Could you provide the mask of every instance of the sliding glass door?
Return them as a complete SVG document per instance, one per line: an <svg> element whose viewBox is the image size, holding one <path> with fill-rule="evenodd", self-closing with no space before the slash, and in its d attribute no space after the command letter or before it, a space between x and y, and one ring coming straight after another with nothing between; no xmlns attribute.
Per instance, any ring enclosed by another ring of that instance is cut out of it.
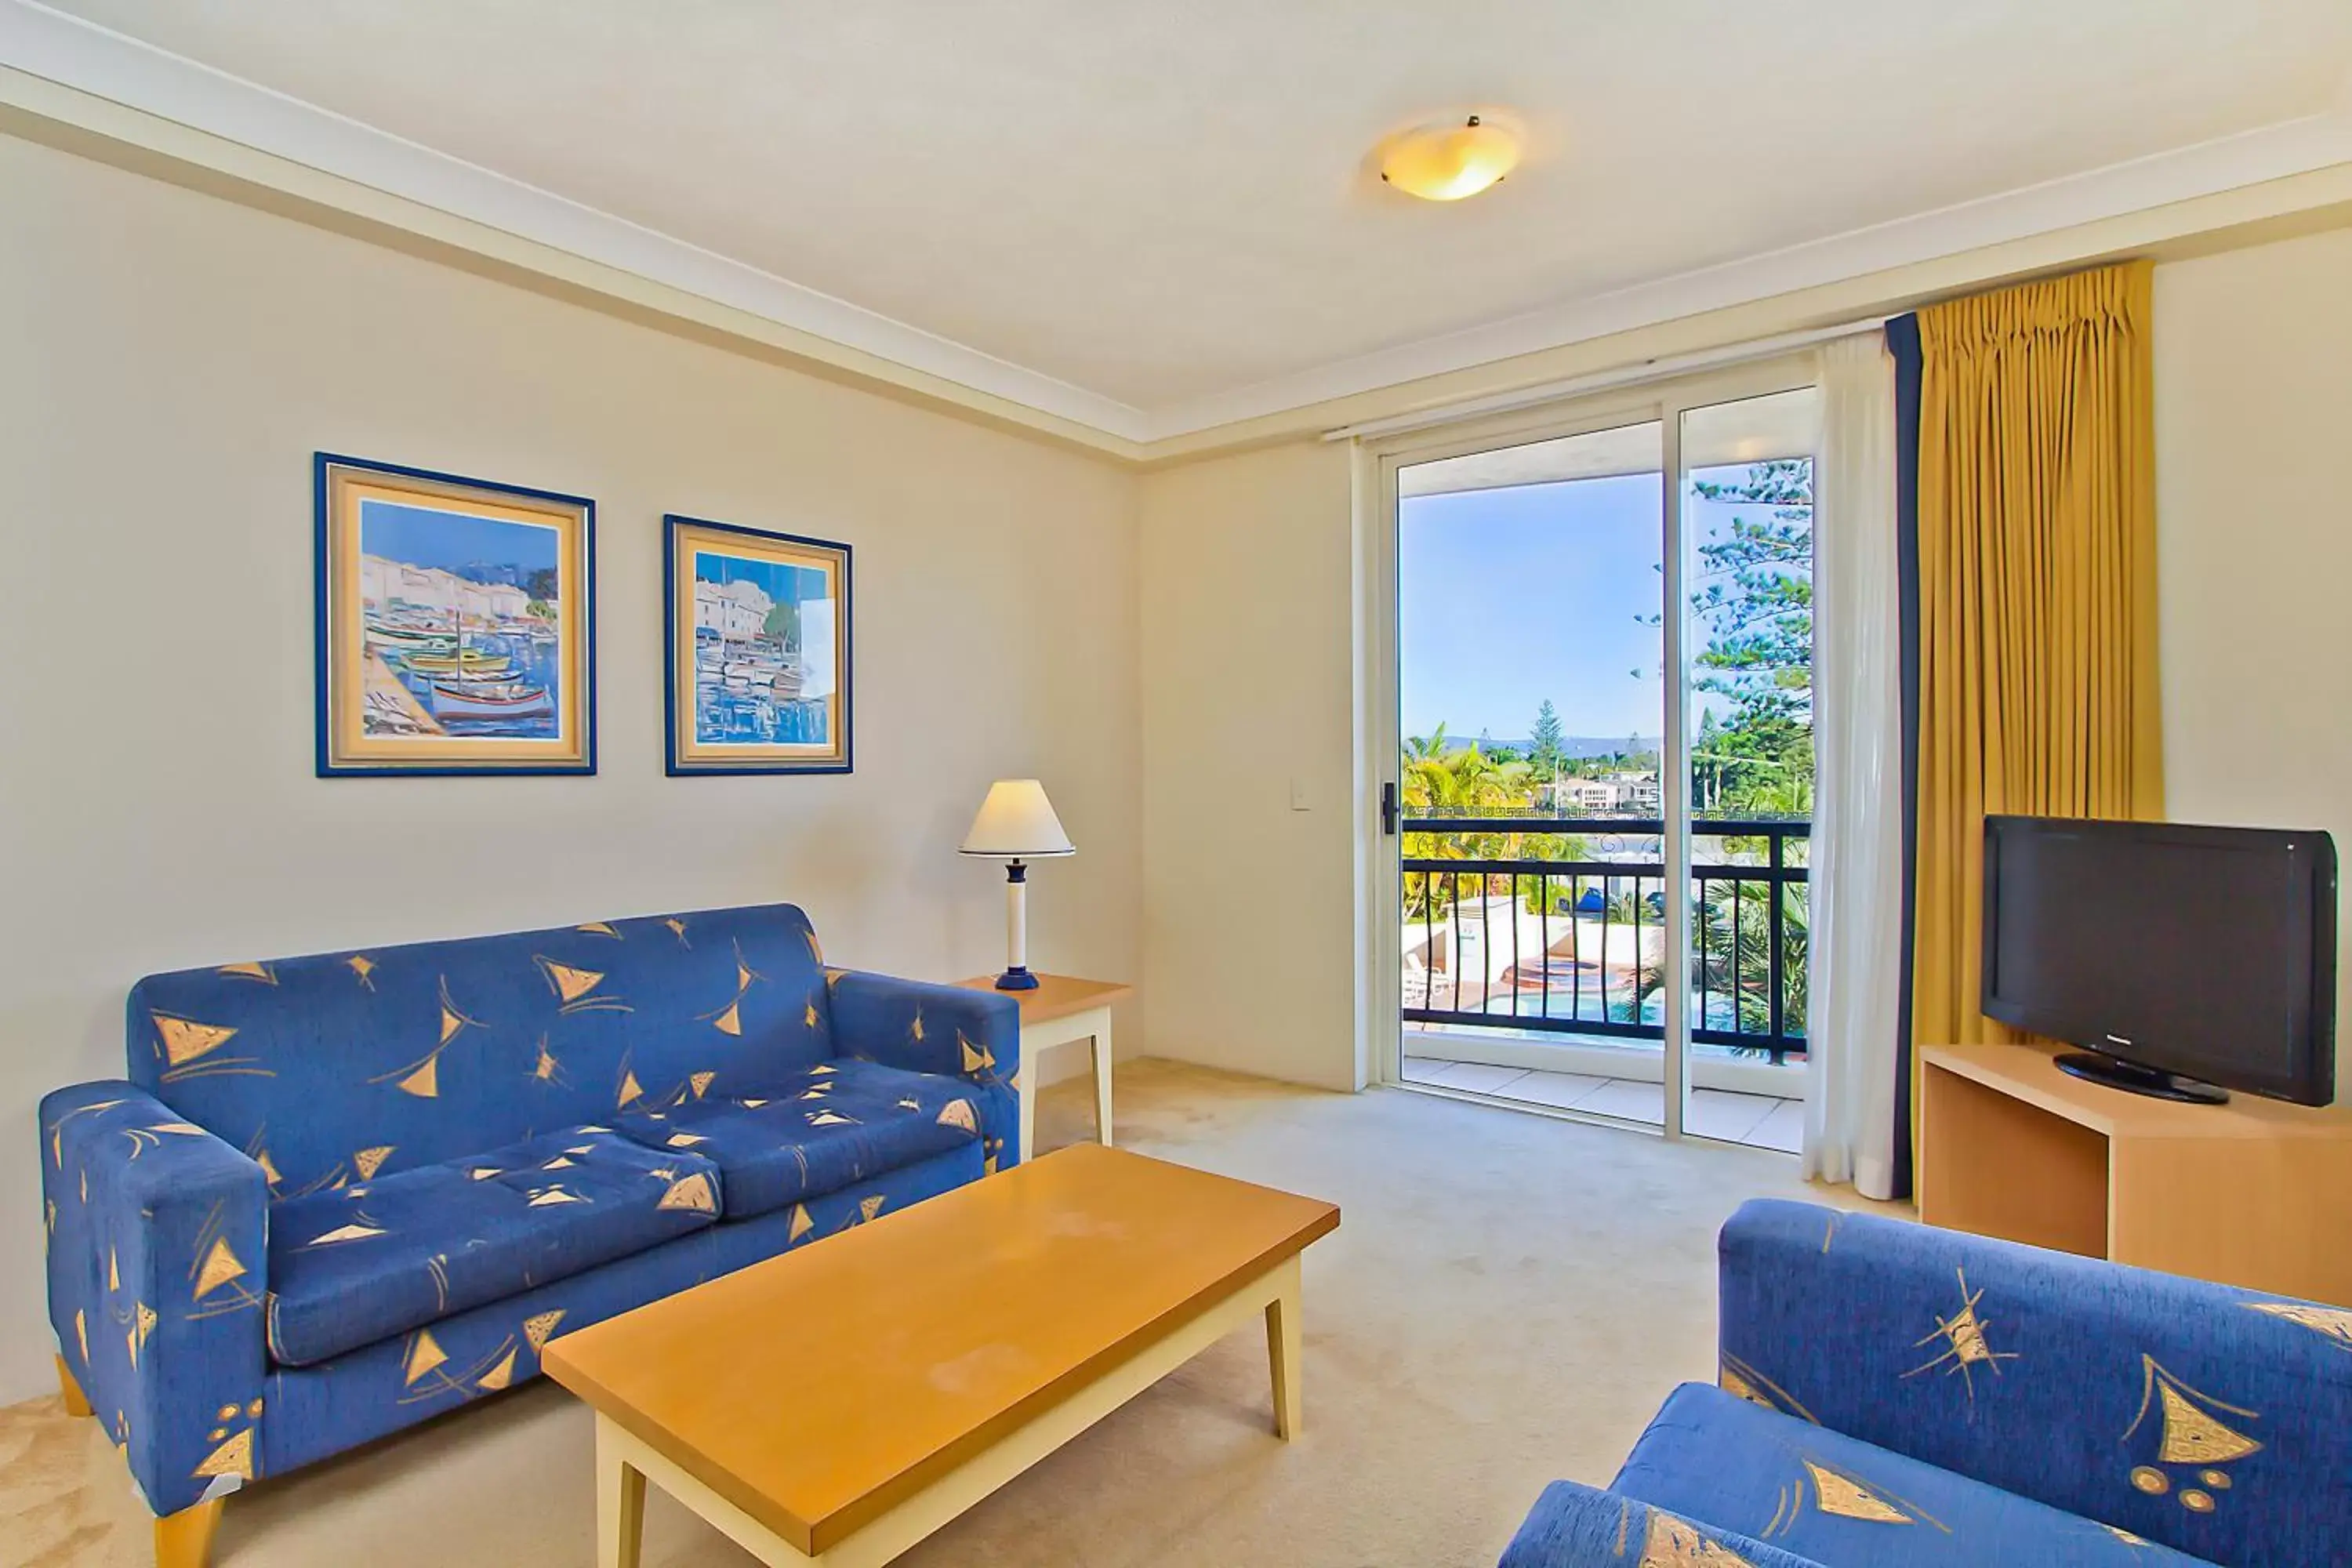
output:
<svg viewBox="0 0 2352 1568"><path fill-rule="evenodd" d="M1812 543L1814 464L1821 419L1819 389L1811 385L1684 409L1680 415L1680 497L1687 845L1687 1010L1685 1126L1693 1132L1796 1152L1801 1136L1808 963L1810 833L1813 802Z"/></svg>
<svg viewBox="0 0 2352 1568"><path fill-rule="evenodd" d="M1395 444L1378 464L1387 528L1374 552L1393 617L1371 627L1375 668L1393 670L1393 716L1388 737L1374 962L1395 978L1396 1048L1380 1077L1450 1092L1793 1150L1801 1124L1806 847L1811 799L1811 483L1818 399L1802 367L1780 367L1542 424Z"/></svg>
<svg viewBox="0 0 2352 1568"><path fill-rule="evenodd" d="M1661 942L1667 910L1661 772L1667 727L1663 579L1664 423L1656 418L1403 467L1397 477L1402 1024L1404 1080L1663 1126L1665 1113Z"/></svg>

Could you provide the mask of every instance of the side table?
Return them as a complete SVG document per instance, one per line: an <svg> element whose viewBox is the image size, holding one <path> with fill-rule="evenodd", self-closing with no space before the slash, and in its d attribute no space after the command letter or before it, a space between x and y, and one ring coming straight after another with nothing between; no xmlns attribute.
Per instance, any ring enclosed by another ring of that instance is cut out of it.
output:
<svg viewBox="0 0 2352 1568"><path fill-rule="evenodd" d="M1004 993L1019 1002L1022 1023L1022 1061L1015 1081L1020 1105L1019 1145L1024 1163L1035 1156L1034 1135L1036 1096L1041 1084L1037 1062L1047 1048L1084 1039L1090 1041L1097 1121L1097 1142L1108 1147L1113 1142L1111 1005L1132 994L1132 985L1040 973L1036 989ZM960 986L979 990L994 990L992 975L957 981Z"/></svg>

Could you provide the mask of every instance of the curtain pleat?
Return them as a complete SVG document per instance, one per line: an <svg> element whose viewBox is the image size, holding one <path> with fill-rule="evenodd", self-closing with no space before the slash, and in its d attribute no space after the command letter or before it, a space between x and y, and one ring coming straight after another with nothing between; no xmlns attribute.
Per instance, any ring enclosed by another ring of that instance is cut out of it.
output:
<svg viewBox="0 0 2352 1568"><path fill-rule="evenodd" d="M1917 463L1918 695L1911 1037L1920 1046L2014 1038L1979 1011L1983 818L1990 814L2155 819L2163 814L2158 665L2150 331L2150 264L2138 261L2014 288L1919 310L1921 369Z"/></svg>
<svg viewBox="0 0 2352 1568"><path fill-rule="evenodd" d="M1886 346L1895 364L1897 606L1901 741L1901 868L1898 1019L1895 1035L1895 1075L1888 1110L1895 1120L1895 1170L1892 1196L1910 1197L1913 1184L1913 1062L1914 968L1910 957L1916 950L1919 715L1919 632L1918 467L1921 361L1917 317L1909 314L1890 320L1885 326Z"/></svg>
<svg viewBox="0 0 2352 1568"><path fill-rule="evenodd" d="M1882 1198L1893 1196L1897 1172L1899 1002L1906 952L1901 944L1902 822L1886 805L1899 787L1903 753L1894 363L1878 333L1832 342L1822 354L1822 433L1814 526L1816 795L1811 870L1811 987L1803 1173Z"/></svg>

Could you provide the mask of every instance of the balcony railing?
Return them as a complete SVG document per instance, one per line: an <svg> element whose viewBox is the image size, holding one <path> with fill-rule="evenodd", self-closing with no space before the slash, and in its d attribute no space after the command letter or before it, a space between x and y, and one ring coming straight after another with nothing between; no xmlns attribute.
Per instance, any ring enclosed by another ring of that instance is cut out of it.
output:
<svg viewBox="0 0 2352 1568"><path fill-rule="evenodd" d="M1415 1022L1663 1041L1664 884L1660 818L1491 816L1413 817L1404 820L1405 973L1403 1019ZM1687 949L1693 1041L1782 1060L1805 1051L1809 821L1786 818L1693 820L1692 925ZM1501 837L1500 852L1480 856L1462 841Z"/></svg>

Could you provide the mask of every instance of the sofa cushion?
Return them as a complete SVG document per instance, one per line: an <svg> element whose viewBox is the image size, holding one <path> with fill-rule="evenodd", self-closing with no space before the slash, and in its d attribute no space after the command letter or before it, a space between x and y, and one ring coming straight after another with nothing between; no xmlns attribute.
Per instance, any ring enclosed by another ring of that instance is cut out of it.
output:
<svg viewBox="0 0 2352 1568"><path fill-rule="evenodd" d="M697 1154L715 1163L721 1177L725 1214L740 1220L824 1194L978 1139L978 1118L970 1083L845 1058L779 1077L755 1092L687 1100L663 1110L625 1113L615 1119L614 1127L650 1148Z"/></svg>
<svg viewBox="0 0 2352 1568"><path fill-rule="evenodd" d="M721 1203L718 1173L709 1163L680 1150L652 1151L604 1127L579 1126L473 1156L276 1203L269 1213L268 1336L272 1355L282 1364L306 1365L593 1268L713 1223Z"/></svg>
<svg viewBox="0 0 2352 1568"><path fill-rule="evenodd" d="M2201 1562L2110 1526L2068 1513L1779 1413L1710 1386L1692 1384L1675 1391L1638 1442L1610 1490L1727 1531L1739 1532L1832 1568L2033 1563L2039 1568L2189 1568ZM2120 1496L2129 1485L2120 1467L2116 1479Z"/></svg>
<svg viewBox="0 0 2352 1568"><path fill-rule="evenodd" d="M1714 1525L1690 1521L1617 1494L1563 1480L1549 1484L1526 1516L1498 1562L1496 1568L1579 1568L1591 1564L1609 1564L1615 1568L1656 1568L1685 1563L1696 1568L1821 1568L1811 1561Z"/></svg>
<svg viewBox="0 0 2352 1568"><path fill-rule="evenodd" d="M276 1197L373 1178L353 1151L392 1147L386 1174L499 1147L556 1127L606 1122L619 1110L659 1106L682 1091L744 1093L774 1073L806 1068L838 1053L815 934L797 907L774 905L607 921L527 932L244 963L143 978L129 998L128 1077L186 1118L266 1164Z"/></svg>
<svg viewBox="0 0 2352 1568"><path fill-rule="evenodd" d="M769 1258L812 1245L982 1178L982 1154L975 1143L749 1222L717 1224L543 1287L443 1319L408 1335L384 1340L312 1368L278 1368L268 1377L266 1414L255 1431L255 1474L278 1475L536 1378L549 1344L573 1331ZM210 1421L218 1407L208 1405L183 1413ZM443 1552L417 1552L418 1563L446 1561Z"/></svg>

